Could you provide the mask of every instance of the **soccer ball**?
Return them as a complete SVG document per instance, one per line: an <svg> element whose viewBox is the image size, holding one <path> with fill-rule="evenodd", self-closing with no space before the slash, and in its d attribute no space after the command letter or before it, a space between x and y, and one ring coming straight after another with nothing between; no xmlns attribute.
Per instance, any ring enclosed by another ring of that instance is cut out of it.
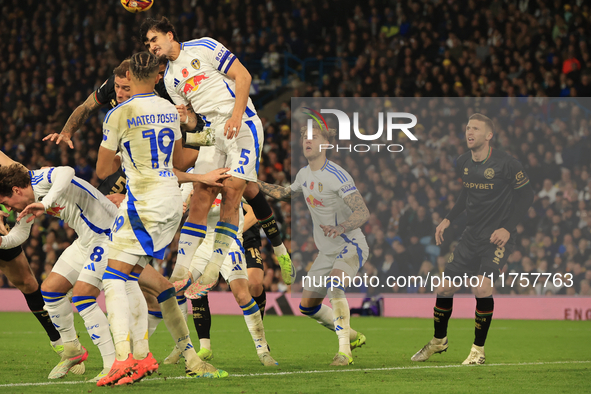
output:
<svg viewBox="0 0 591 394"><path fill-rule="evenodd" d="M152 0L121 0L121 3L126 10L133 13L137 13L141 12L146 11L152 7L154 1Z"/></svg>

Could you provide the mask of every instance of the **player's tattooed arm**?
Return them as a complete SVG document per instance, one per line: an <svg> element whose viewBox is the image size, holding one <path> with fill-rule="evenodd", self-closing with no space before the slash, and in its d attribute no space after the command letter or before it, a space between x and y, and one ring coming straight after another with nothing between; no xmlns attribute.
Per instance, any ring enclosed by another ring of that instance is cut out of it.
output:
<svg viewBox="0 0 591 394"><path fill-rule="evenodd" d="M71 138L74 132L80 128L88 118L90 116L91 112L101 107L103 104L98 103L94 97L95 93L93 92L86 100L85 102L76 108L67 121L60 134L56 133L51 134L45 137L42 141L48 141L46 140L54 141L58 144L63 141L67 143L72 150L74 147Z"/></svg>
<svg viewBox="0 0 591 394"><path fill-rule="evenodd" d="M344 198L344 201L348 207L352 210L352 213L348 219L344 222L338 225L341 226L345 229L345 232L361 227L369 218L370 214L368 209L360 193L357 191L349 195Z"/></svg>
<svg viewBox="0 0 591 394"><path fill-rule="evenodd" d="M279 185L271 184L262 181L258 181L259 189L265 194L275 199L285 201L289 201L295 196L301 192L293 192L290 187L284 187Z"/></svg>

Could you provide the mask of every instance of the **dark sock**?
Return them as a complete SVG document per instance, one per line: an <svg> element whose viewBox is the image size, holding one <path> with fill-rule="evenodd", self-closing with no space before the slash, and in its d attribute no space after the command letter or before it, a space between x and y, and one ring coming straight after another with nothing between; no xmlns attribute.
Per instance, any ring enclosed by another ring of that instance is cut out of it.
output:
<svg viewBox="0 0 591 394"><path fill-rule="evenodd" d="M266 292L264 288L263 287L262 293L258 296L253 298L257 304L260 311L261 317L261 319L263 319L266 305Z"/></svg>
<svg viewBox="0 0 591 394"><path fill-rule="evenodd" d="M199 339L210 339L211 320L211 316L208 299L207 295L198 299L192 299L193 317L194 322L195 326Z"/></svg>
<svg viewBox="0 0 591 394"><path fill-rule="evenodd" d="M51 341L56 341L61 338L59 332L57 331L50 318L48 312L43 309L45 304L41 294L40 286L35 292L28 294L23 293L29 308L41 324L45 330Z"/></svg>
<svg viewBox="0 0 591 394"><path fill-rule="evenodd" d="M475 325L475 336L474 345L480 346L484 346L487 336L488 331L491 325L494 308L494 301L492 295L484 298L476 298Z"/></svg>
<svg viewBox="0 0 591 394"><path fill-rule="evenodd" d="M436 300L436 305L434 308L434 324L435 332L434 337L440 339L447 337L447 331L448 323L452 313L453 302L453 298L449 297L440 297L438 296Z"/></svg>
<svg viewBox="0 0 591 394"><path fill-rule="evenodd" d="M280 246L282 243L281 235L279 230L272 210L263 193L259 191L259 193L252 199L248 201L249 205L251 206L256 217L259 220L264 231L274 247Z"/></svg>

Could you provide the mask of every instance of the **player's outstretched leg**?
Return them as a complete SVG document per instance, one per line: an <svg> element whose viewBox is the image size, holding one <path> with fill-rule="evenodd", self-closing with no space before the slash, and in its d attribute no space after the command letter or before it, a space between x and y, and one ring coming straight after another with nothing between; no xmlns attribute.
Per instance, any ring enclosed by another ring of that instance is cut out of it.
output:
<svg viewBox="0 0 591 394"><path fill-rule="evenodd" d="M480 298L476 298L475 323L475 339L468 357L462 364L466 365L485 364L485 357L484 346L491 323L494 309L494 301L492 295L491 296Z"/></svg>
<svg viewBox="0 0 591 394"><path fill-rule="evenodd" d="M333 308L333 315L334 327L338 337L339 345L339 350L333 359L332 366L340 366L354 364L350 344L350 309L345 294L345 290L338 278L332 278L330 283L327 284L328 295Z"/></svg>
<svg viewBox="0 0 591 394"><path fill-rule="evenodd" d="M218 279L220 269L231 247L236 241L238 227L228 222L218 221L215 230L215 236L213 252L211 259L208 263L199 279L199 283L202 285L214 284Z"/></svg>
<svg viewBox="0 0 591 394"><path fill-rule="evenodd" d="M196 354L204 361L208 361L213 359L213 353L211 347L210 337L211 321L211 314L209 304L208 295L206 295L197 299L192 299L193 315L194 324L197 332L200 344L200 349Z"/></svg>
<svg viewBox="0 0 591 394"><path fill-rule="evenodd" d="M300 303L300 312L305 315L316 320L321 325L334 332L335 330L333 318L333 309L322 303L322 299L317 299L314 303L318 305L310 307L305 307ZM362 347L366 342L366 336L350 327L349 338L351 350Z"/></svg>
<svg viewBox="0 0 591 394"><path fill-rule="evenodd" d="M191 342L187 325L179 308L175 295L175 287L171 287L161 293L158 297L165 323L179 349L182 349L182 353L186 361L186 375L192 377L220 378L228 376L227 372L217 369L211 365L204 362L198 357Z"/></svg>
<svg viewBox="0 0 591 394"><path fill-rule="evenodd" d="M79 342L74 325L74 319L71 304L67 292L72 286L66 278L54 272L52 272L43 284L41 291L46 304L46 308L51 318L53 323L60 333L63 343L64 349L59 363L53 368L48 377L50 379L57 379L63 377L74 367L82 363L88 358L88 353L84 347ZM76 367L79 369L83 367Z"/></svg>
<svg viewBox="0 0 591 394"><path fill-rule="evenodd" d="M236 279L231 281L231 288L235 298L242 310L246 324L254 342L256 351L260 361L265 366L277 366L278 364L271 355L266 341L263 323L257 302L251 296L248 289L248 281L245 279Z"/></svg>
<svg viewBox="0 0 591 394"><path fill-rule="evenodd" d="M289 253L284 245L272 210L264 194L259 189L257 183L250 182L247 186L244 194L256 217L259 221L265 233L270 240L273 246L274 252L278 259L282 274L283 281L288 285L292 284L294 271Z"/></svg>
<svg viewBox="0 0 591 394"><path fill-rule="evenodd" d="M425 361L430 358L433 354L445 352L448 348L447 331L448 323L452 313L453 302L453 298L449 297L444 297L438 296L436 300L436 304L434 308L434 326L435 330L434 337L420 350L410 359L413 361Z"/></svg>

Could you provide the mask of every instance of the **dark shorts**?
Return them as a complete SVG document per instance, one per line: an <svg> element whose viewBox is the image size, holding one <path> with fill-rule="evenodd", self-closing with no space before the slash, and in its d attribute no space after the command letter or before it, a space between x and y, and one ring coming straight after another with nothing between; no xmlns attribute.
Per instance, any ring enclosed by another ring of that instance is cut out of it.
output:
<svg viewBox="0 0 591 394"><path fill-rule="evenodd" d="M250 247L252 248L245 249L245 254L247 269L253 268L257 268L263 270L264 270L262 257L259 249L254 247Z"/></svg>
<svg viewBox="0 0 591 394"><path fill-rule="evenodd" d="M473 243L463 238L457 245L454 251L450 256L445 271L446 276L462 276L466 274L469 276L477 276L482 275L490 278L491 272L493 275L493 284L497 278L507 261L508 257L515 247L514 243L508 242L505 247L501 248L487 241L485 242Z"/></svg>
<svg viewBox="0 0 591 394"><path fill-rule="evenodd" d="M15 259L22 252L22 248L19 244L19 246L9 249L0 249L0 260L7 262L8 262Z"/></svg>

